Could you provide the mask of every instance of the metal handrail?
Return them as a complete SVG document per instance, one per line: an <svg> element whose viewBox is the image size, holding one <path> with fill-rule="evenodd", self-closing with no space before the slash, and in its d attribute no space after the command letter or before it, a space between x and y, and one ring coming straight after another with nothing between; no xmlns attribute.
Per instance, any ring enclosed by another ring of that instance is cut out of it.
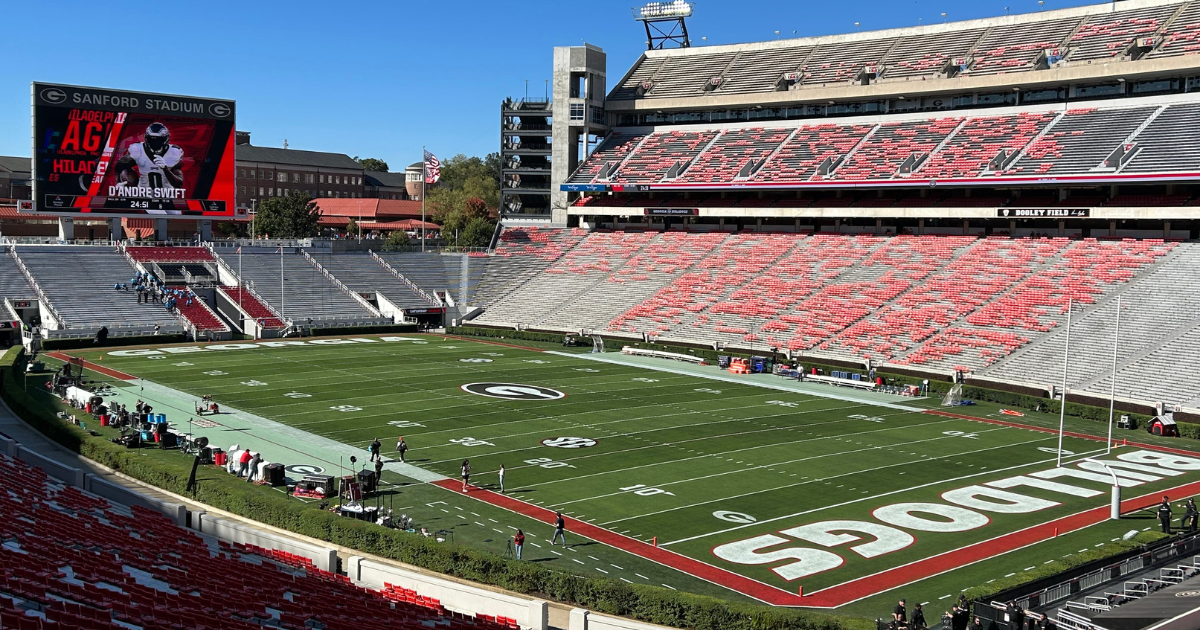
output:
<svg viewBox="0 0 1200 630"><path fill-rule="evenodd" d="M376 317L382 317L380 311L372 305L360 295L352 290L330 272L306 251L302 251L303 256L312 266L318 270L346 295L352 298Z"/></svg>
<svg viewBox="0 0 1200 630"><path fill-rule="evenodd" d="M437 299L421 288L373 251L368 250L368 252L374 260L386 270L399 279L415 292L432 305L443 305L441 301Z"/></svg>
<svg viewBox="0 0 1200 630"><path fill-rule="evenodd" d="M15 247L9 246L8 251L9 255L13 258L22 273L41 301L54 317L60 328L68 328L67 324L59 312L51 302L32 274L18 255Z"/></svg>

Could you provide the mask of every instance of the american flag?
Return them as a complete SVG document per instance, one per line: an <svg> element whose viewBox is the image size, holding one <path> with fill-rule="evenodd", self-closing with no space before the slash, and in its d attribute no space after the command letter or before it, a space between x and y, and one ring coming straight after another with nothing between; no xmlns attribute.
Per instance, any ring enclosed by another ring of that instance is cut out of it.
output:
<svg viewBox="0 0 1200 630"><path fill-rule="evenodd" d="M433 154L424 150L424 160L425 184L436 184L440 179L440 160Z"/></svg>

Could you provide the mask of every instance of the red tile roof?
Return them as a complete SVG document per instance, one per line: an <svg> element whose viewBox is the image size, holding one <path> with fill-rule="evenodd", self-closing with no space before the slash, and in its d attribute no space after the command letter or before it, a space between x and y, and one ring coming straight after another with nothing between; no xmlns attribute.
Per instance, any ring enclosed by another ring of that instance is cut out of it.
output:
<svg viewBox="0 0 1200 630"><path fill-rule="evenodd" d="M314 200L318 207L323 217L342 217L353 218L357 221L360 217L365 220L391 220L409 218L421 218L421 201L364 198L360 199L340 198L319 198Z"/></svg>

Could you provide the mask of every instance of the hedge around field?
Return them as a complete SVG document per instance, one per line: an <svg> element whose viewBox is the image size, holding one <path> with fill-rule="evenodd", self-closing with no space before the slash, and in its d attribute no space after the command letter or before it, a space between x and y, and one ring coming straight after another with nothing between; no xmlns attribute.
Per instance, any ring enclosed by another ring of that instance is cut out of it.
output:
<svg viewBox="0 0 1200 630"><path fill-rule="evenodd" d="M103 343L98 343L92 338L46 339L41 342L42 348L47 351L60 350L138 345L163 344L173 344L187 341L186 335L179 333L173 334L110 337Z"/></svg>
<svg viewBox="0 0 1200 630"><path fill-rule="evenodd" d="M391 325L344 327L312 328L310 332L312 336L341 336L396 333L410 333L419 331L419 326L415 324L395 324Z"/></svg>
<svg viewBox="0 0 1200 630"><path fill-rule="evenodd" d="M1166 533L1148 531L1141 532L1128 541L1122 540L1107 543L1100 547L1071 555L1064 559L1058 559L1027 571L1022 571L1010 577L997 579L987 584L966 589L965 594L969 601L987 601L997 594L1056 575L1087 564L1115 557L1140 548L1168 537Z"/></svg>
<svg viewBox="0 0 1200 630"><path fill-rule="evenodd" d="M202 479L193 498L200 503L291 532L437 572L530 595L657 624L700 630L865 630L875 625L867 619L732 602L653 586L638 585L544 568L537 564L505 559L492 552L427 538L339 516L266 489L249 485L229 475ZM25 363L24 353L5 353L0 374L4 399L17 414L54 441L95 461L144 482L184 496L191 462L173 452L148 449L129 449L109 442L103 428L99 438L55 417L55 412L24 392L17 374Z"/></svg>

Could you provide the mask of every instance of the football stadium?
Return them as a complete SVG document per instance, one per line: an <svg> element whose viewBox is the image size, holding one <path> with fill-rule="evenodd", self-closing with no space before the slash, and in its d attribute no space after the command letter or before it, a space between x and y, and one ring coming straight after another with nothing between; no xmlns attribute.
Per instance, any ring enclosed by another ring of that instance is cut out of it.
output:
<svg viewBox="0 0 1200 630"><path fill-rule="evenodd" d="M501 102L499 196L481 246L468 246L424 204L443 164L427 150L415 173L422 217L401 220L386 177L306 151L264 196L261 172L274 153L249 144L232 101L35 82L29 185L0 204L0 479L0 628L186 628L715 629L1178 630L1200 625L1200 264L1200 0L1134 0L877 31L707 46L688 36L692 4L678 0L633 9L648 48L609 75L605 52L594 44L555 48L550 93ZM312 233L280 238L275 200L300 198ZM377 197L366 215L316 179L340 187L366 176Z"/></svg>

